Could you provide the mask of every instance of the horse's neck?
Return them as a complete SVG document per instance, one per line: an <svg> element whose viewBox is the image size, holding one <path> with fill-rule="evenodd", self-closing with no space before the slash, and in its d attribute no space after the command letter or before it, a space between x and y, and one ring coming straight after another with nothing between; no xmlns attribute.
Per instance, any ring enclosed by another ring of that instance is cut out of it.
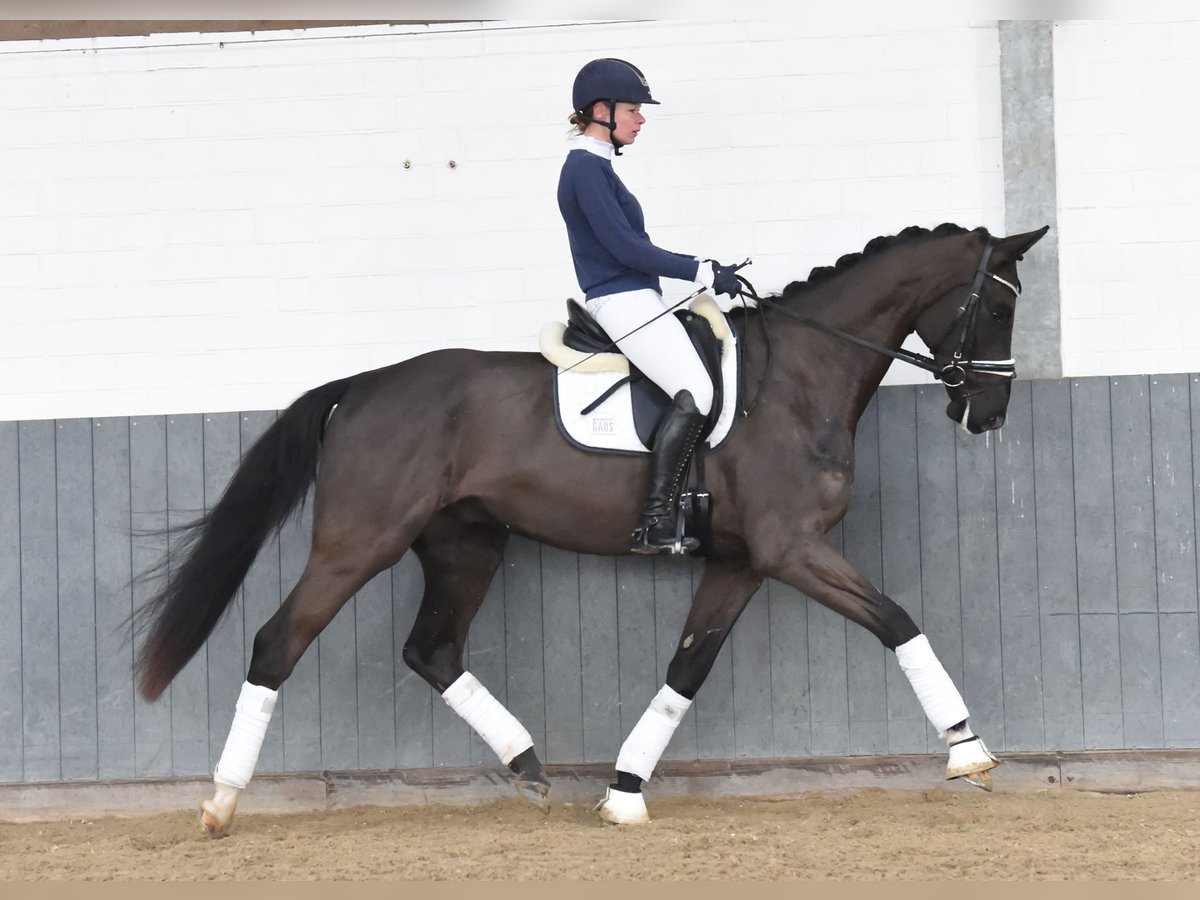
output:
<svg viewBox="0 0 1200 900"><path fill-rule="evenodd" d="M889 349L898 350L915 328L922 302L942 287L929 277L915 278L912 273L918 268L894 258L863 261L858 267L787 301L792 311ZM799 415L807 417L817 414L856 422L880 384L892 361L890 357L831 336L815 340L816 330L783 317L776 317L783 340L796 348L794 352L774 353L772 367L781 356L781 366L787 370L784 381L812 388L794 396L791 404ZM937 271L942 268L931 258L919 270ZM811 348L821 348L822 359L813 360ZM822 390L815 389L823 385L832 386Z"/></svg>

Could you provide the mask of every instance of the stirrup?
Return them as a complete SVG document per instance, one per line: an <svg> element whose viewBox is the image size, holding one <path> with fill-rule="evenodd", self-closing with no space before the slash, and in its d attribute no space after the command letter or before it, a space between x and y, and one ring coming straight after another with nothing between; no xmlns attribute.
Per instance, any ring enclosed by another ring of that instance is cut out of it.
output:
<svg viewBox="0 0 1200 900"><path fill-rule="evenodd" d="M651 555L666 553L677 556L685 556L699 549L700 543L698 539L692 536L682 534L683 519L680 515L678 526L674 529L674 533L668 542L650 542L649 530L659 521L661 517L655 517L646 522L632 533L630 551L636 554Z"/></svg>

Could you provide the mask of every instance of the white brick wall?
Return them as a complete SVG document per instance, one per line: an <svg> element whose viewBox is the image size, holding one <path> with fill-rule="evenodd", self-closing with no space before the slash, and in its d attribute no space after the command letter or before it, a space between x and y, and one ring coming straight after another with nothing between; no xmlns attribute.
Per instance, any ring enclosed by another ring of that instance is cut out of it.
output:
<svg viewBox="0 0 1200 900"><path fill-rule="evenodd" d="M1064 376L1200 371L1200 110L1194 94L1200 82L1200 21L1100 21L1062 23L1055 26L1055 81Z"/></svg>
<svg viewBox="0 0 1200 900"><path fill-rule="evenodd" d="M369 27L251 35L188 35L0 45L0 370L0 420L282 407L314 384L443 346L533 350L540 322L561 316L563 298L578 294L555 198L572 79L580 64L598 55L621 55L640 64L663 103L618 168L647 210L651 235L666 248L733 260L752 255L758 289L774 290L885 232L948 220L1000 229L1003 223L997 32L993 24L902 29L759 22L724 24L674 22L540 26ZM902 370L895 380L927 380L923 373ZM666 283L676 297L688 286Z"/></svg>

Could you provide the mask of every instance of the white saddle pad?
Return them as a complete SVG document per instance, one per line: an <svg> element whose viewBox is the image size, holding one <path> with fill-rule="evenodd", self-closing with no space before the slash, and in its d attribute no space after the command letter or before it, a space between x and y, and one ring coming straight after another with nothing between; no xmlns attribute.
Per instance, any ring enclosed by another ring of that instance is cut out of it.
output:
<svg viewBox="0 0 1200 900"><path fill-rule="evenodd" d="M555 408L560 430L577 446L598 451L646 453L650 451L639 438L634 424L630 386L623 385L585 416L581 412L618 381L628 375L628 364L624 357L615 353L590 355L563 346L561 339L566 326L552 321L543 328L540 339L543 356L556 365L555 382ZM736 336L725 315L709 295L703 294L690 304L691 311L708 319L722 342L721 368L723 403L717 423L705 442L714 449L728 436L736 417L738 382Z"/></svg>

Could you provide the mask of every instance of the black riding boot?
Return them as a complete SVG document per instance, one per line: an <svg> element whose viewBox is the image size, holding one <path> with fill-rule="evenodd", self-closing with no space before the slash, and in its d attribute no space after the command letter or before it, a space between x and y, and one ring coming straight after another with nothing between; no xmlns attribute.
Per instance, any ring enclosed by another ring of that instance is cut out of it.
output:
<svg viewBox="0 0 1200 900"><path fill-rule="evenodd" d="M672 405L659 425L652 450L650 487L642 512L642 526L633 534L631 550L635 553L656 554L672 550L676 542L676 526L672 514L678 492L706 418L696 407L691 393L684 389L674 397ZM684 538L683 549L690 551L699 548L696 538Z"/></svg>

